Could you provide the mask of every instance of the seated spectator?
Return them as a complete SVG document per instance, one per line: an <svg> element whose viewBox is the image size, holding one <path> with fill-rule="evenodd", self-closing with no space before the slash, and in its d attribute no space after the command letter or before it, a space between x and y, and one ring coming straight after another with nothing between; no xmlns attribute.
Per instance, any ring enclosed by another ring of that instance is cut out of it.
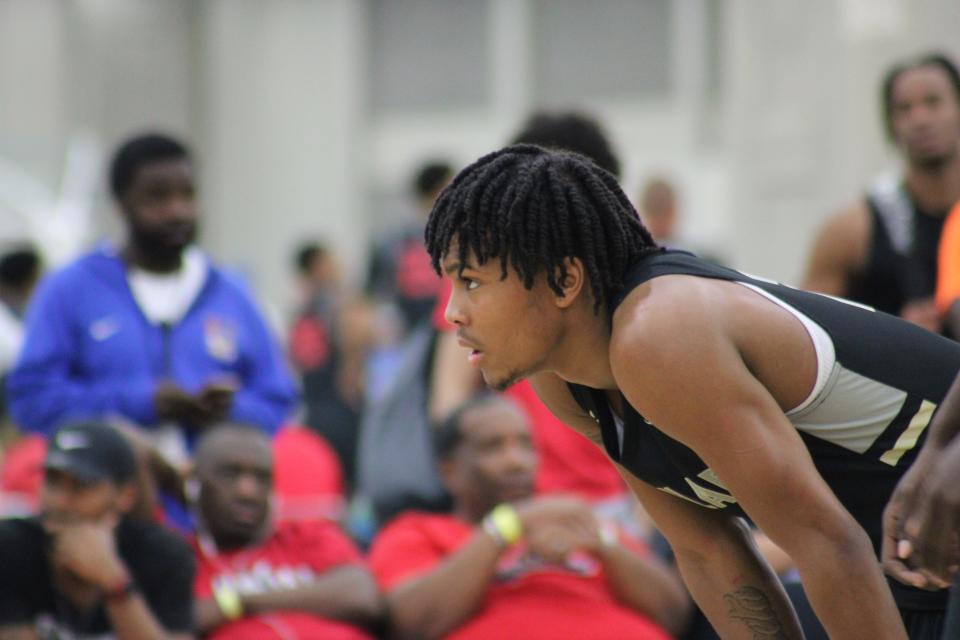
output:
<svg viewBox="0 0 960 640"><path fill-rule="evenodd" d="M537 457L524 413L503 396L483 394L461 406L438 428L437 449L443 480L453 497L454 511L450 515L411 513L400 516L383 530L372 546L370 559L376 578L386 593L393 626L398 635L427 638L486 639L506 636L525 639L554 638L662 639L684 627L690 602L677 576L614 529L597 520L587 503L577 498L562 496L531 498Z"/></svg>
<svg viewBox="0 0 960 640"><path fill-rule="evenodd" d="M272 522L270 509L274 470L270 445L265 435L253 427L229 424L216 427L201 437L195 456L195 475L189 481L187 495L197 516L197 534L194 545L199 567L194 588L197 611L197 629L208 638L253 640L282 638L350 640L370 637L362 628L374 624L380 616L382 605L374 581L361 563L359 552L334 523L325 520Z"/></svg>
<svg viewBox="0 0 960 640"><path fill-rule="evenodd" d="M118 638L191 638L192 612L191 586L194 564L187 544L157 524L131 514L137 503L137 466L132 446L119 432L103 423L89 422L65 426L52 435L44 462L44 477L39 517L0 521L0 637L32 638L101 637L106 633Z"/></svg>
<svg viewBox="0 0 960 640"><path fill-rule="evenodd" d="M27 312L25 343L8 382L10 411L16 423L25 430L45 434L64 421L107 415L121 416L143 427L168 458L179 463L188 455L184 438L224 419L243 420L273 434L294 410L296 392L279 344L272 335L245 286L213 263L194 243L198 224L193 162L185 145L163 135L144 135L125 142L116 153L110 169L110 185L125 227L125 241L119 246L103 245L42 280Z"/></svg>

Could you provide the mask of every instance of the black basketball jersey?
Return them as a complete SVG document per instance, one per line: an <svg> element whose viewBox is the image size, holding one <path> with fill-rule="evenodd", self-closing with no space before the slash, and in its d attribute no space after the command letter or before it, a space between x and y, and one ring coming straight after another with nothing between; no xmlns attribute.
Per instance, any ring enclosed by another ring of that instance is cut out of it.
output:
<svg viewBox="0 0 960 640"><path fill-rule="evenodd" d="M864 269L852 279L848 295L850 299L896 315L907 302L932 296L935 288L937 273L937 249L947 211L927 212L919 209L898 177L886 176L873 183L865 198L870 217L870 236Z"/></svg>
<svg viewBox="0 0 960 640"><path fill-rule="evenodd" d="M842 503L867 532L879 552L882 512L897 482L917 454L924 441L928 424L960 368L960 345L887 314L854 303L793 288L712 264L686 253L665 250L640 261L626 274L624 289L611 301L613 311L631 290L642 283L662 275L681 274L741 283L790 311L804 322L818 346L818 364L821 370L813 395L799 408L786 413L810 451L815 466ZM604 392L572 383L568 386L579 405L599 423L605 449L610 457L646 483L708 509L726 509L743 516L733 496L694 451L663 433L624 401L623 421L614 415ZM905 588L904 594L898 585L893 587L900 606L941 608L946 595Z"/></svg>

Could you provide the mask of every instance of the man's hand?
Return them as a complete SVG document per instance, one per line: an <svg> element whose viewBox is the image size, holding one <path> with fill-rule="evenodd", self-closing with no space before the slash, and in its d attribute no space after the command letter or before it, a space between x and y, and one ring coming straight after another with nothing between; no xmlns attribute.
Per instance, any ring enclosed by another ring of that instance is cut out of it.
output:
<svg viewBox="0 0 960 640"><path fill-rule="evenodd" d="M158 385L154 398L157 415L161 418L201 428L206 427L226 419L230 415L237 386L232 381L219 380L208 383L196 394L191 394L172 382L164 382Z"/></svg>
<svg viewBox="0 0 960 640"><path fill-rule="evenodd" d="M197 397L189 393L174 383L167 381L159 384L154 395L154 403L157 416L163 420L170 420L180 423L199 425L204 422L206 414Z"/></svg>
<svg viewBox="0 0 960 640"><path fill-rule="evenodd" d="M585 525L595 524L595 517L589 506L581 499L566 495L557 494L546 497L531 498L514 504L525 535L544 525L558 525L579 523Z"/></svg>
<svg viewBox="0 0 960 640"><path fill-rule="evenodd" d="M957 479L957 473L960 468L960 441L955 441L936 457L919 494L911 504L903 523L906 541L900 543L899 553L904 560L921 569L932 585L941 588L949 587L960 568L960 483Z"/></svg>
<svg viewBox="0 0 960 640"><path fill-rule="evenodd" d="M601 543L597 525L589 526L573 522L565 521L561 524L545 524L537 528L524 538L531 553L549 562L563 565L571 553L578 551L583 551L593 554L597 554L601 547Z"/></svg>
<svg viewBox="0 0 960 640"><path fill-rule="evenodd" d="M206 414L206 425L224 420L229 416L237 388L236 383L226 380L207 383L198 395L198 402Z"/></svg>
<svg viewBox="0 0 960 640"><path fill-rule="evenodd" d="M127 575L127 571L116 550L114 532L118 520L116 515L111 514L98 521L88 521L68 523L51 523L46 528L53 538L52 559L54 564L66 570L79 579L104 589L112 588Z"/></svg>
<svg viewBox="0 0 960 640"><path fill-rule="evenodd" d="M524 539L532 552L549 561L562 563L570 552L580 550L595 552L599 547L598 521L589 506L580 499L567 496L558 495L547 497L530 499L515 505L522 524Z"/></svg>
<svg viewBox="0 0 960 640"><path fill-rule="evenodd" d="M905 551L903 543L906 539L904 524L911 510L918 500L926 480L934 461L934 455L924 450L899 482L886 507L883 516L883 530L881 552L881 560L885 572L902 583L919 588L929 587L928 577L921 571L916 570L906 559L908 554L901 555L901 551Z"/></svg>

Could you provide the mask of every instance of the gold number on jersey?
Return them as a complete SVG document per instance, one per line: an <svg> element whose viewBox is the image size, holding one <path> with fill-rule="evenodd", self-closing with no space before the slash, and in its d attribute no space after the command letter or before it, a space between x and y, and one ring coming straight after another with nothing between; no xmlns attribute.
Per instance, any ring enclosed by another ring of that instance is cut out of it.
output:
<svg viewBox="0 0 960 640"><path fill-rule="evenodd" d="M880 456L881 461L891 466L897 465L903 455L915 447L922 433L930 422L937 405L925 399L907 427L900 435L893 447Z"/></svg>

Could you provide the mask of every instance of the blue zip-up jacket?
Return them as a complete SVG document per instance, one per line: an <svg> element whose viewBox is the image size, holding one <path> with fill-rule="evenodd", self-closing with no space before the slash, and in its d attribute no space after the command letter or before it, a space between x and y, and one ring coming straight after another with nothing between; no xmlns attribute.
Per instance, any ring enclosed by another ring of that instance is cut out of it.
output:
<svg viewBox="0 0 960 640"><path fill-rule="evenodd" d="M233 399L232 420L257 425L272 435L293 412L298 397L281 348L264 321L245 287L236 279L210 263L205 283L182 320L168 328L151 324L140 309L129 286L123 262L112 247L102 246L42 280L27 311L25 342L17 362L8 379L8 401L12 416L24 430L48 434L65 420L121 415L147 428L158 424L153 397L159 381L171 380L189 392L196 392L211 380L234 379L239 387Z"/></svg>

